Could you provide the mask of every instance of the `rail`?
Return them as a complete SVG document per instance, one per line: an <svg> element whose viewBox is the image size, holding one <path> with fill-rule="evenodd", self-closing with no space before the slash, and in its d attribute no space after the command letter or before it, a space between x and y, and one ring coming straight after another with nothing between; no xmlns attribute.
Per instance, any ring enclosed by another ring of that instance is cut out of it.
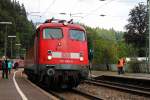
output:
<svg viewBox="0 0 150 100"><path fill-rule="evenodd" d="M116 89L119 90L117 89L122 90L127 92L136 93L134 94L142 95L150 97L150 88L146 87L142 87L138 85L133 84L129 83L131 84L120 83L122 82L118 83L120 82L114 82L111 80L112 81L105 80L99 79L101 80L95 79L91 79L89 80L85 80L84 83L93 84L94 85L107 87Z"/></svg>

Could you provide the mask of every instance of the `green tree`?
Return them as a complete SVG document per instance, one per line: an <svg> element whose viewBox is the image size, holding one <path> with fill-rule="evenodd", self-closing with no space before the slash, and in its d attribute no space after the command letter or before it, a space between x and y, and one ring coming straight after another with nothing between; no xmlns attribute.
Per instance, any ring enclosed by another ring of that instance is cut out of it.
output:
<svg viewBox="0 0 150 100"><path fill-rule="evenodd" d="M115 43L112 41L104 39L98 39L100 40L95 40L94 45L94 63L98 64L99 63L105 64L108 63L109 64L110 63L114 63L116 61L115 58L116 54L116 50Z"/></svg>
<svg viewBox="0 0 150 100"><path fill-rule="evenodd" d="M137 55L137 50L131 45L133 44L127 44L123 41L119 41L117 44L117 54L116 55L117 59L121 58L122 57L129 57Z"/></svg>
<svg viewBox="0 0 150 100"><path fill-rule="evenodd" d="M12 2L12 0L0 0L0 22L3 21L1 22L7 21L12 22L12 25L8 25L7 32L8 35L17 35L17 38L16 39L18 38L20 43L22 48L26 48L30 47L33 43L32 37L35 32L34 33L35 29L35 28L32 22L27 19L27 16L25 8L23 4L20 5L19 2ZM0 55L3 54L4 50L3 47L4 49L4 38L0 38ZM5 29L5 25L0 25L0 37L4 37ZM10 54L10 49L8 49L8 54ZM10 42L8 39L8 43ZM17 41L18 41L18 40L15 40Z"/></svg>
<svg viewBox="0 0 150 100"><path fill-rule="evenodd" d="M136 54L135 49L131 44L126 44L124 38L123 39L124 33L125 32L120 32L116 31L113 29L108 29L110 30L98 28L93 28L86 26L85 27L87 32L88 44L89 48L94 50L94 58L93 60L94 64L104 64L117 63L118 59L121 57L131 57L129 56L134 55Z"/></svg>
<svg viewBox="0 0 150 100"><path fill-rule="evenodd" d="M131 10L129 16L131 17L128 20L129 23L125 26L127 31L124 36L125 38L126 43L131 44L133 44L134 47L139 49L138 57L139 56L145 56L146 53L141 53L146 51L142 48L145 48L146 46L146 36L148 32L148 17L147 6L143 4L139 3L138 6L137 6Z"/></svg>

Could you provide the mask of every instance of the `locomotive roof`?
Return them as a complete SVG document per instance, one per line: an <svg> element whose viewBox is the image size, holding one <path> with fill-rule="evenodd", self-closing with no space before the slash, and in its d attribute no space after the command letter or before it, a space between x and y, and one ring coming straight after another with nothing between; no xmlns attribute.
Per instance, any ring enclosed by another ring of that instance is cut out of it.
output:
<svg viewBox="0 0 150 100"><path fill-rule="evenodd" d="M65 25L62 23L44 23L40 25L39 25L38 29L40 26L40 28L49 27L62 27L66 26L72 28L78 29L85 30L83 26L76 24L71 24Z"/></svg>
<svg viewBox="0 0 150 100"><path fill-rule="evenodd" d="M51 18L53 19L47 19L44 23L37 26L37 30L38 28L51 27L62 27L66 26L72 28L78 29L85 30L84 27L78 24L73 23L73 19L72 19L69 21L57 19Z"/></svg>

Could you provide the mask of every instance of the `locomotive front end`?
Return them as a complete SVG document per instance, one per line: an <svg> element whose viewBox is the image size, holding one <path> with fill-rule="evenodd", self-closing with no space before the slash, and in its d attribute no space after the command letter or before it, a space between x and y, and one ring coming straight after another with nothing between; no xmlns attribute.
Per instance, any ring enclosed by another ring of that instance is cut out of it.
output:
<svg viewBox="0 0 150 100"><path fill-rule="evenodd" d="M46 84L50 87L54 87L69 88L75 87L79 84L81 80L86 79L88 76L88 55L87 42L85 29L79 25L69 23L64 25L64 21L60 20L56 23L50 22L53 20L49 21L48 21L39 27L37 33L36 37L37 37L35 45L36 57L36 71L38 75L39 79L42 83Z"/></svg>

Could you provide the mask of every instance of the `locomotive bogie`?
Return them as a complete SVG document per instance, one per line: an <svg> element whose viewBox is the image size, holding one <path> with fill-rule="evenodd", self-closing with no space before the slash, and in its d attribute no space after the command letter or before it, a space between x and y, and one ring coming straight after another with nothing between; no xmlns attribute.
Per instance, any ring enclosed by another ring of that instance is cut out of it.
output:
<svg viewBox="0 0 150 100"><path fill-rule="evenodd" d="M53 88L70 88L78 86L79 83L80 85L80 81L86 79L88 75L88 70L86 66L84 68L79 66L80 65L55 65L57 66L49 65L38 65L38 69L40 73L38 74L37 75L34 71L34 68L31 69L31 68L27 70L27 72L25 71L28 76L30 80L34 82L34 81L46 84L48 87Z"/></svg>

